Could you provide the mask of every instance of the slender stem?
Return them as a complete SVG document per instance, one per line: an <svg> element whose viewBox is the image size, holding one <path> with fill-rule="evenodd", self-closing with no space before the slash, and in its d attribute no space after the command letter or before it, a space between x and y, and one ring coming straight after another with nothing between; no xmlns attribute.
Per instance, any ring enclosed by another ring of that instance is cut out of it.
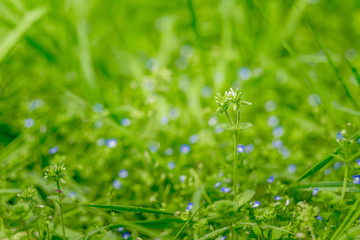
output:
<svg viewBox="0 0 360 240"><path fill-rule="evenodd" d="M61 196L60 186L59 181L55 182L57 183L59 198L60 211L61 217L62 226L63 238L65 240L66 238L64 225L63 210Z"/></svg>
<svg viewBox="0 0 360 240"><path fill-rule="evenodd" d="M29 230L22 216L20 219L20 223L21 221L26 231L28 239L30 240L30 235Z"/></svg>
<svg viewBox="0 0 360 240"><path fill-rule="evenodd" d="M238 130L234 129L233 139L234 143L234 151L233 155L234 159L233 174L233 180L234 198L234 202L236 201L237 191L237 157L238 159L237 152L237 131Z"/></svg>
<svg viewBox="0 0 360 240"><path fill-rule="evenodd" d="M342 192L341 196L340 205L341 205L343 201L345 196L345 192L347 183L348 169L348 163L345 163L345 170L343 184Z"/></svg>
<svg viewBox="0 0 360 240"><path fill-rule="evenodd" d="M49 224L47 224L47 239L50 240L50 235L49 228Z"/></svg>
<svg viewBox="0 0 360 240"><path fill-rule="evenodd" d="M229 115L226 109L225 111L226 115L228 118L233 127L234 127L234 125L233 121Z"/></svg>

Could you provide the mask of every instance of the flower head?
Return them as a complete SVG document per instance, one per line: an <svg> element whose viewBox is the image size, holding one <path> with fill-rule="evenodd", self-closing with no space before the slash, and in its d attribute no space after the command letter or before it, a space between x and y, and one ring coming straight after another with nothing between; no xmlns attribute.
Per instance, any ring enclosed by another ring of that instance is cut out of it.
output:
<svg viewBox="0 0 360 240"><path fill-rule="evenodd" d="M360 184L360 175L355 175L354 174L353 179L354 184Z"/></svg>
<svg viewBox="0 0 360 240"><path fill-rule="evenodd" d="M319 188L314 188L312 194L314 196L318 194L319 190Z"/></svg>
<svg viewBox="0 0 360 240"><path fill-rule="evenodd" d="M190 201L187 205L186 210L189 211L193 209L193 203L191 202Z"/></svg>
<svg viewBox="0 0 360 240"><path fill-rule="evenodd" d="M222 186L220 190L222 191L220 192L227 193L231 191L231 188L223 187Z"/></svg>
<svg viewBox="0 0 360 240"><path fill-rule="evenodd" d="M56 164L52 165L51 164L47 170L46 168L45 176L44 178L49 182L53 181L56 182L60 182L65 183L64 179L62 178L65 176L65 172L66 168L65 168L64 164L60 165Z"/></svg>
<svg viewBox="0 0 360 240"><path fill-rule="evenodd" d="M240 104L247 105L251 105L251 103L246 101L241 101L241 97L242 93L237 88L235 91L231 88L230 87L230 91L225 91L225 92L224 96L222 96L218 93L216 97L215 95L215 101L218 105L218 107L217 112L222 113L226 111L229 108L230 104L233 104L233 107L234 111L238 111L237 110L240 106Z"/></svg>
<svg viewBox="0 0 360 240"><path fill-rule="evenodd" d="M21 200L21 201L25 202L29 202L33 200L33 199L36 194L36 189L34 189L30 188L26 190L22 193L17 195Z"/></svg>
<svg viewBox="0 0 360 240"><path fill-rule="evenodd" d="M253 208L256 208L260 206L261 204L261 202L257 201L255 201L252 205Z"/></svg>
<svg viewBox="0 0 360 240"><path fill-rule="evenodd" d="M243 153L244 152L246 147L244 146L246 145L239 144L237 147L237 153Z"/></svg>
<svg viewBox="0 0 360 240"><path fill-rule="evenodd" d="M276 196L275 195L274 200L278 201L282 199L282 197L280 196Z"/></svg>

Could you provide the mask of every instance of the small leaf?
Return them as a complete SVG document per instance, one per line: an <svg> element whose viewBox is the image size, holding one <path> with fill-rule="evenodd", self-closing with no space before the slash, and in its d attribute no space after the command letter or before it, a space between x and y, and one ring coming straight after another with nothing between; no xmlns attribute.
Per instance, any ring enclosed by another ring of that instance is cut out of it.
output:
<svg viewBox="0 0 360 240"><path fill-rule="evenodd" d="M120 205L112 205L94 204L81 204L81 206L86 207L92 207L105 209L112 210L120 211L135 212L141 212L152 213L168 215L174 215L174 213L166 212L158 209L146 208L134 206Z"/></svg>
<svg viewBox="0 0 360 240"><path fill-rule="evenodd" d="M246 190L238 194L236 198L237 202L237 207L239 207L243 205L247 202L251 200L255 193L255 191L251 190Z"/></svg>
<svg viewBox="0 0 360 240"><path fill-rule="evenodd" d="M232 124L227 122L228 123L219 123L217 126L222 129L225 130L233 130L233 128Z"/></svg>

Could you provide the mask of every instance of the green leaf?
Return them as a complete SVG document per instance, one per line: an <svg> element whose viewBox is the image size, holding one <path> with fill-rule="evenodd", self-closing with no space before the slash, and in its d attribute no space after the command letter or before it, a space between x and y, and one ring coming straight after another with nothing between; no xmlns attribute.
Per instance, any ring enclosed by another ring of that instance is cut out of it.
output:
<svg viewBox="0 0 360 240"><path fill-rule="evenodd" d="M226 122L228 123L219 123L217 126L222 129L225 130L233 130L234 129L232 125L233 124Z"/></svg>
<svg viewBox="0 0 360 240"><path fill-rule="evenodd" d="M111 205L93 204L80 204L80 206L87 207L91 207L104 209L120 211L133 212L140 213L144 212L149 213L159 214L170 215L174 215L174 213L166 212L165 211L156 209L148 208L134 206L120 205Z"/></svg>
<svg viewBox="0 0 360 240"><path fill-rule="evenodd" d="M352 115L360 117L360 112L352 109L350 108L345 107L340 105L338 102L334 101L335 102L332 102L333 107L336 109L346 113L352 114Z"/></svg>
<svg viewBox="0 0 360 240"><path fill-rule="evenodd" d="M198 240L216 239L215 238L215 237L221 234L227 230L228 228L229 230L229 227L225 227L214 231L210 233L205 235Z"/></svg>
<svg viewBox="0 0 360 240"><path fill-rule="evenodd" d="M236 198L237 202L237 207L239 207L246 203L247 202L251 200L255 193L255 191L251 190L246 190L238 194Z"/></svg>
<svg viewBox="0 0 360 240"><path fill-rule="evenodd" d="M15 194L23 192L19 189L0 189L0 195Z"/></svg>
<svg viewBox="0 0 360 240"><path fill-rule="evenodd" d="M185 221L181 219L177 218L164 218L166 219L152 220L148 221L144 221L134 222L136 224L141 225L145 227L155 229L174 228L174 225L177 224L181 224L185 223Z"/></svg>

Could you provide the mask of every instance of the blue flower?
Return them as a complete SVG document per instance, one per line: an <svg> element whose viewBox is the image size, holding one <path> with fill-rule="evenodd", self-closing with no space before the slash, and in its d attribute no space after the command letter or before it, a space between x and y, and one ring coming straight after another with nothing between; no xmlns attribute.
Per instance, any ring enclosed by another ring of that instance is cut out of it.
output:
<svg viewBox="0 0 360 240"><path fill-rule="evenodd" d="M273 147L276 148L280 148L284 145L283 144L281 140L274 140L272 143Z"/></svg>
<svg viewBox="0 0 360 240"><path fill-rule="evenodd" d="M240 143L237 147L237 153L243 153L245 150L245 146L241 144Z"/></svg>
<svg viewBox="0 0 360 240"><path fill-rule="evenodd" d="M317 216L316 218L321 221L322 221L322 217L321 216Z"/></svg>
<svg viewBox="0 0 360 240"><path fill-rule="evenodd" d="M114 138L110 138L112 139L108 139L106 142L106 146L110 148L115 148L117 145L117 140Z"/></svg>
<svg viewBox="0 0 360 240"><path fill-rule="evenodd" d="M264 107L267 112L271 112L275 110L276 108L276 102L272 100L270 100L266 102L264 106Z"/></svg>
<svg viewBox="0 0 360 240"><path fill-rule="evenodd" d="M293 174L294 173L295 173L297 168L295 164L290 164L287 169L289 173Z"/></svg>
<svg viewBox="0 0 360 240"><path fill-rule="evenodd" d="M338 169L342 166L342 162L338 161L340 162L336 162L333 167L336 171ZM360 159L359 158L359 160L360 160Z"/></svg>
<svg viewBox="0 0 360 240"><path fill-rule="evenodd" d="M193 203L191 202L190 201L187 205L186 209L187 211L191 211L193 208Z"/></svg>
<svg viewBox="0 0 360 240"><path fill-rule="evenodd" d="M59 148L56 146L53 147L49 149L49 154L56 154L54 153L58 152Z"/></svg>
<svg viewBox="0 0 360 240"><path fill-rule="evenodd" d="M325 170L324 175L329 175L331 173L331 169L329 168Z"/></svg>
<svg viewBox="0 0 360 240"><path fill-rule="evenodd" d="M118 189L120 189L122 185L120 181L118 180L114 180L112 184L113 186L113 188Z"/></svg>
<svg viewBox="0 0 360 240"><path fill-rule="evenodd" d="M122 232L120 231L124 231L124 227L120 227L116 229L118 230L116 231Z"/></svg>
<svg viewBox="0 0 360 240"><path fill-rule="evenodd" d="M254 208L256 208L260 206L261 204L261 202L257 201L255 201L252 206Z"/></svg>
<svg viewBox="0 0 360 240"><path fill-rule="evenodd" d="M319 190L319 188L314 188L312 192L313 197L314 196L318 194Z"/></svg>
<svg viewBox="0 0 360 240"><path fill-rule="evenodd" d="M283 127L282 126L278 126L274 128L273 131L273 136L276 137L281 137L284 133L285 131Z"/></svg>
<svg viewBox="0 0 360 240"><path fill-rule="evenodd" d="M189 153L191 148L190 145L186 144L182 144L180 147L180 152L184 154L188 154Z"/></svg>
<svg viewBox="0 0 360 240"><path fill-rule="evenodd" d="M220 190L222 191L220 192L227 193L231 191L231 188L223 187L222 186Z"/></svg>
<svg viewBox="0 0 360 240"><path fill-rule="evenodd" d="M185 175L181 175L179 178L181 182L185 182L186 180L186 176Z"/></svg>
<svg viewBox="0 0 360 240"><path fill-rule="evenodd" d="M282 199L282 197L280 196L276 196L275 195L274 200L278 201Z"/></svg>
<svg viewBox="0 0 360 240"><path fill-rule="evenodd" d="M157 152L158 148L156 145L151 145L149 148L150 151L154 153Z"/></svg>
<svg viewBox="0 0 360 240"><path fill-rule="evenodd" d="M126 127L131 125L131 120L127 118L123 118L121 121L121 124Z"/></svg>
<svg viewBox="0 0 360 240"><path fill-rule="evenodd" d="M360 184L360 175L355 175L354 174L353 179L354 184Z"/></svg>
<svg viewBox="0 0 360 240"><path fill-rule="evenodd" d="M169 148L165 150L165 155L167 155L168 156L173 154L173 149L171 148Z"/></svg>
<svg viewBox="0 0 360 240"><path fill-rule="evenodd" d="M226 235L225 235L221 237L220 236L220 240L225 240L226 239Z"/></svg>
<svg viewBox="0 0 360 240"><path fill-rule="evenodd" d="M290 150L285 147L281 147L280 150L283 158L286 159L290 156Z"/></svg>
<svg viewBox="0 0 360 240"><path fill-rule="evenodd" d="M197 143L199 139L199 138L197 134L194 134L190 136L189 141L191 144Z"/></svg>
<svg viewBox="0 0 360 240"><path fill-rule="evenodd" d="M118 174L120 178L124 178L128 177L128 171L125 169L121 169L123 170L120 170Z"/></svg>
<svg viewBox="0 0 360 240"><path fill-rule="evenodd" d="M357 159L357 164L360 165L360 159Z"/></svg>
<svg viewBox="0 0 360 240"><path fill-rule="evenodd" d="M24 122L24 126L27 128L31 128L34 124L34 120L31 118L26 118Z"/></svg>
<svg viewBox="0 0 360 240"><path fill-rule="evenodd" d="M162 116L160 120L160 123L163 125L167 125L169 122L169 118L166 116Z"/></svg>
<svg viewBox="0 0 360 240"><path fill-rule="evenodd" d="M122 233L122 237L125 239L131 238L130 237L130 233L125 231L125 232Z"/></svg>
<svg viewBox="0 0 360 240"><path fill-rule="evenodd" d="M251 71L249 67L243 67L239 69L237 73L238 77L242 79L243 80L248 80L251 76Z"/></svg>
<svg viewBox="0 0 360 240"><path fill-rule="evenodd" d="M174 169L176 165L175 162L171 161L168 163L168 168L170 169Z"/></svg>
<svg viewBox="0 0 360 240"><path fill-rule="evenodd" d="M277 116L273 115L271 116L269 116L267 120L267 125L270 127L275 127L279 124L279 120Z"/></svg>
<svg viewBox="0 0 360 240"><path fill-rule="evenodd" d="M245 152L247 153L251 153L254 149L254 145L252 144L248 144L245 148Z"/></svg>
<svg viewBox="0 0 360 240"><path fill-rule="evenodd" d="M342 133L340 132L342 131L338 131L336 134L336 139L343 140L344 138Z"/></svg>
<svg viewBox="0 0 360 240"><path fill-rule="evenodd" d="M217 182L214 186L214 188L217 188L222 185L222 182Z"/></svg>
<svg viewBox="0 0 360 240"><path fill-rule="evenodd" d="M99 103L95 103L93 106L93 111L97 113L99 113L103 111L103 105Z"/></svg>
<svg viewBox="0 0 360 240"><path fill-rule="evenodd" d="M360 144L360 139L359 140L358 138L357 143Z"/></svg>
<svg viewBox="0 0 360 240"><path fill-rule="evenodd" d="M268 183L270 184L274 181L275 177L274 176L270 176L267 180Z"/></svg>

